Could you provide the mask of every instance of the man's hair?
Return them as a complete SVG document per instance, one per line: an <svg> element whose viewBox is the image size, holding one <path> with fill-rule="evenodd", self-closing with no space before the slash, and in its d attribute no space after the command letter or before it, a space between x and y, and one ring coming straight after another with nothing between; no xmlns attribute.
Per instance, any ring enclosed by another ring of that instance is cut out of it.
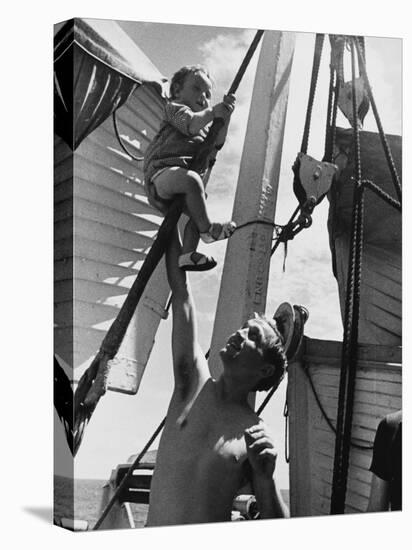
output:
<svg viewBox="0 0 412 550"><path fill-rule="evenodd" d="M170 98L175 99L176 94L179 89L183 86L186 79L189 74L194 74L203 73L212 82L208 69L201 65L187 65L178 70L173 76L170 83Z"/></svg>
<svg viewBox="0 0 412 550"><path fill-rule="evenodd" d="M276 389L282 380L285 374L287 366L287 360L285 352L283 338L274 319L269 319L262 315L257 314L258 318L265 321L271 327L275 334L275 335L267 344L264 350L263 358L265 362L275 367L274 372L269 376L259 381L251 391L267 391L273 387Z"/></svg>

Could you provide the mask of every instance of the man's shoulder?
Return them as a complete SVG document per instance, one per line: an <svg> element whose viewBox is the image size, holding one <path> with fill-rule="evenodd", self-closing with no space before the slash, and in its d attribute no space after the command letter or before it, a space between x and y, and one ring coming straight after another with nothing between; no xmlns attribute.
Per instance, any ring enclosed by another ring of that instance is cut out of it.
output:
<svg viewBox="0 0 412 550"><path fill-rule="evenodd" d="M400 410L393 413L387 415L380 421L379 426L380 430L390 433L396 432L400 428L402 424L402 411Z"/></svg>
<svg viewBox="0 0 412 550"><path fill-rule="evenodd" d="M400 426L398 425L402 423L402 411L400 410L393 413L388 414L386 417L386 421L388 425L392 427L395 427Z"/></svg>

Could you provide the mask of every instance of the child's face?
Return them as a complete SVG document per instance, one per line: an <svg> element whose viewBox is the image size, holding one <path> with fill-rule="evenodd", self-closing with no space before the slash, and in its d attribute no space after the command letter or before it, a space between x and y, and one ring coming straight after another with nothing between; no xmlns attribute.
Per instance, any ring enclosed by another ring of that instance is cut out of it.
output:
<svg viewBox="0 0 412 550"><path fill-rule="evenodd" d="M204 73L200 72L198 73L189 73L186 78L183 84L175 93L175 99L191 108L193 112L198 112L210 106L211 102L211 94L212 84L208 77Z"/></svg>

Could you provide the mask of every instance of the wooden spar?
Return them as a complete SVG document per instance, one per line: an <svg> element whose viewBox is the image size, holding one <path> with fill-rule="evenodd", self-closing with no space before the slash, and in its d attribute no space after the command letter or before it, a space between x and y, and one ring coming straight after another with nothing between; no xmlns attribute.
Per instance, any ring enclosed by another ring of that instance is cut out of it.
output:
<svg viewBox="0 0 412 550"><path fill-rule="evenodd" d="M267 30L263 41L255 81L232 218L239 225L252 220L260 220L273 222L275 214L290 77L294 50L295 34ZM254 311L263 313L265 311L273 228L270 224L254 224L238 229L228 242L212 338L210 368L214 378L220 374L221 366L218 354L228 336L240 326Z"/></svg>

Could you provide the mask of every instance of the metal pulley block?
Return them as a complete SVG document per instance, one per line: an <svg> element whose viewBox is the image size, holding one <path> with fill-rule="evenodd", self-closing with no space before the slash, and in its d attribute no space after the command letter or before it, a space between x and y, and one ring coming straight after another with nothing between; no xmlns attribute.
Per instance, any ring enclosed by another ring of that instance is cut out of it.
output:
<svg viewBox="0 0 412 550"><path fill-rule="evenodd" d="M304 333L304 326L309 317L309 313L307 309L300 305L293 305L288 302L283 302L277 309L273 317L277 323L278 329L283 338L285 353L289 362L292 362L298 351L302 341Z"/></svg>
<svg viewBox="0 0 412 550"><path fill-rule="evenodd" d="M362 128L364 119L369 109L369 104L370 104L364 80L361 76L354 80L356 98L357 112L357 124L359 128ZM338 105L339 108L353 128L355 126L353 114L353 99L352 80L344 83L339 92Z"/></svg>
<svg viewBox="0 0 412 550"><path fill-rule="evenodd" d="M303 211L310 215L316 205L320 203L329 190L331 186L334 177L338 169L336 165L331 163L318 161L305 153L299 152L292 168L295 175L293 185L294 191Z"/></svg>

